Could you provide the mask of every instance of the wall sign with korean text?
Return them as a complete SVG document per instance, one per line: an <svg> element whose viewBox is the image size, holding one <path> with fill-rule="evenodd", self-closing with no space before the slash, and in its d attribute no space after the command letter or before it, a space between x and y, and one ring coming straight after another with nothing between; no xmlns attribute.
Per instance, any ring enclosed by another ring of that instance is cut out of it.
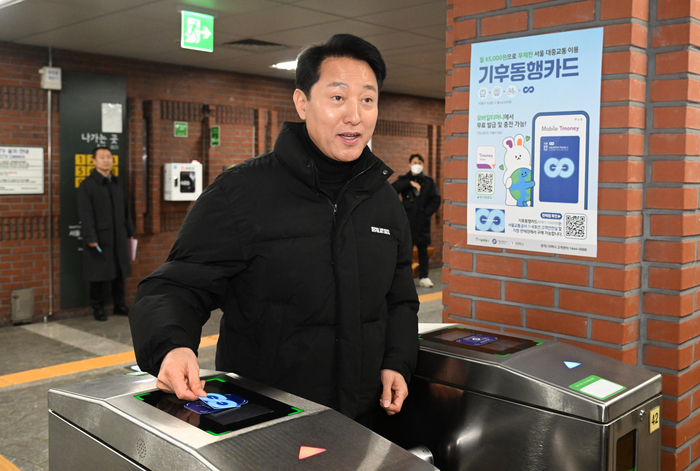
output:
<svg viewBox="0 0 700 471"><path fill-rule="evenodd" d="M44 194L44 149L41 147L28 147L0 146L0 194L5 195L36 194Z"/></svg>
<svg viewBox="0 0 700 471"><path fill-rule="evenodd" d="M505 248L593 257L597 255L597 202L599 125L603 28L590 29L472 44L470 83L467 222L469 244Z"/></svg>

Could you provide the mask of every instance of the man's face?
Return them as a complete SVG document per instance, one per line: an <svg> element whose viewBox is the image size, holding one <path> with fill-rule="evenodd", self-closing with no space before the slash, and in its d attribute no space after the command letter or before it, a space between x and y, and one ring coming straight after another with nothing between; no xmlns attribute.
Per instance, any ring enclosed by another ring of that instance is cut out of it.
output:
<svg viewBox="0 0 700 471"><path fill-rule="evenodd" d="M378 87L375 74L366 62L348 58L327 58L321 64L319 81L311 87L310 98L297 88L294 94L294 101L299 115L306 123L309 134L315 145L328 157L338 161L349 162L357 159L371 138L376 124L378 113L377 103L378 99Z"/></svg>
<svg viewBox="0 0 700 471"><path fill-rule="evenodd" d="M104 174L111 171L113 164L113 159L112 155L110 151L106 149L99 149L93 157L93 160L95 164L95 168L101 173Z"/></svg>

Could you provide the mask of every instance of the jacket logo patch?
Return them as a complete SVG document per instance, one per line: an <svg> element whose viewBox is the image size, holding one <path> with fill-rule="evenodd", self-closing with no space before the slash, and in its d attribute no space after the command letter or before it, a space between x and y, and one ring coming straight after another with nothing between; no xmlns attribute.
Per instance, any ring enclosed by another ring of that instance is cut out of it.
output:
<svg viewBox="0 0 700 471"><path fill-rule="evenodd" d="M371 229L372 232L377 233L388 235L390 235L390 233L389 229L381 228L376 227L372 226Z"/></svg>

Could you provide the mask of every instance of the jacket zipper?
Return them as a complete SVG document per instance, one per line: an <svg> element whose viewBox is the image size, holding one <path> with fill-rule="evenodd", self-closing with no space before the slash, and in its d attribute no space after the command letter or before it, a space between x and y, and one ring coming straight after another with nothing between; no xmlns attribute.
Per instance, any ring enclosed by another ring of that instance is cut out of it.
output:
<svg viewBox="0 0 700 471"><path fill-rule="evenodd" d="M338 200L343 193L347 186L354 180L370 170L377 162L375 161L368 167L347 181L343 186L340 191L338 195ZM336 222L337 207L337 203L334 203L323 191L319 189L319 191L326 199L330 205L333 211L334 223L334 227ZM312 176L315 183L315 166L312 166Z"/></svg>
<svg viewBox="0 0 700 471"><path fill-rule="evenodd" d="M335 260L335 242L334 235L337 224L337 203L334 203L319 187L318 190L326 199L331 206L333 211L333 231L331 234L331 259L336 287L338 283ZM359 177L371 169L376 164L376 160L368 167L347 181L343 186L338 195L338 199L342 195L345 189L351 181ZM315 184L315 167L312 163L311 170L312 168L312 177ZM338 337L336 333L336 342L338 342Z"/></svg>

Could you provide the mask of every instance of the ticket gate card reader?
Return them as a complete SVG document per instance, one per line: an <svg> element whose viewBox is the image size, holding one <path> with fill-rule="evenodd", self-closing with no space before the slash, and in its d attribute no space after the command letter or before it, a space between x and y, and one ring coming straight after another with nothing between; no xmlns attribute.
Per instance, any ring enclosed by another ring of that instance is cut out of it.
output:
<svg viewBox="0 0 700 471"><path fill-rule="evenodd" d="M247 380L236 375L202 370L206 393L233 394L248 401L242 406L217 412L199 414L185 407L188 402L156 389L153 376L136 376L123 375L49 390L49 464L51 471L97 470L103 471L130 470L329 470L368 470L433 471L433 466L337 412L331 409L293 395Z"/></svg>
<svg viewBox="0 0 700 471"><path fill-rule="evenodd" d="M510 334L467 327L423 324L419 341L420 349L416 370L409 385L409 395L400 414L390 417L377 416L376 431L404 448L424 445L433 453L436 466L443 471L460 470L495 470L638 471L659 470L661 435L660 429L661 375L562 342L525 338Z"/></svg>

